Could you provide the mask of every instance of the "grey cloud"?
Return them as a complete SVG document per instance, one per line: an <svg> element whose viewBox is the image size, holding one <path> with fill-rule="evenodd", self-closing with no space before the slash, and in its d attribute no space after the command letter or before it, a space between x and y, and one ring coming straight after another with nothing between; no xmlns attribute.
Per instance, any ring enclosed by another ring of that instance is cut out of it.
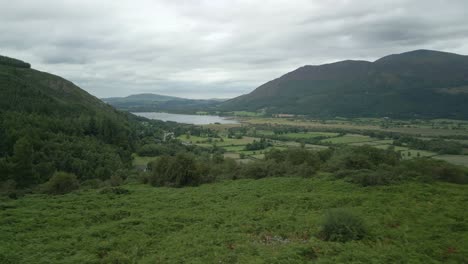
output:
<svg viewBox="0 0 468 264"><path fill-rule="evenodd" d="M261 1L223 0L218 1L196 0L166 0L110 1L74 0L66 1L50 0L36 1L18 0L14 1L0 0L0 54L28 60L35 68L60 75L75 82L82 88L99 97L122 96L134 93L150 92L196 98L231 97L249 92L261 84L305 64L319 64L345 59L361 59L372 60L388 54L423 48L435 49L468 54L468 17L464 14L468 7L468 2L460 0L447 1L433 0L383 0L379 1L297 0L288 2L279 0Z"/></svg>

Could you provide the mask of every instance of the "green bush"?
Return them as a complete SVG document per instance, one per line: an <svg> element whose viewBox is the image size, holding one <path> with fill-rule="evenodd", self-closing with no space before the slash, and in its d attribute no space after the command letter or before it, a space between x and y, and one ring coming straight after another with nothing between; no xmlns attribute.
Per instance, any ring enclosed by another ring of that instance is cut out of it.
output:
<svg viewBox="0 0 468 264"><path fill-rule="evenodd" d="M353 240L359 240L365 237L368 233L367 229L362 219L350 211L345 209L334 209L327 212L323 221L321 230L320 237L327 241L345 242Z"/></svg>
<svg viewBox="0 0 468 264"><path fill-rule="evenodd" d="M98 192L101 194L113 194L120 195L129 194L130 192L129 190L119 187L107 187L102 189Z"/></svg>
<svg viewBox="0 0 468 264"><path fill-rule="evenodd" d="M49 180L45 185L45 192L49 194L57 195L64 194L68 193L79 188L79 184L77 179L75 175L70 173L62 172L56 172Z"/></svg>
<svg viewBox="0 0 468 264"><path fill-rule="evenodd" d="M154 186L182 187L185 186L198 186L202 181L201 172L200 167L196 160L194 155L184 153L180 153L173 157L171 156L163 156L152 162L148 165L151 171L149 178L149 183Z"/></svg>
<svg viewBox="0 0 468 264"><path fill-rule="evenodd" d="M82 182L81 181L80 188L85 189L97 189L103 187L105 184L102 180L98 179L88 179L90 180L86 180Z"/></svg>
<svg viewBox="0 0 468 264"><path fill-rule="evenodd" d="M396 173L394 168L390 166L386 165L381 165L374 170L365 169L361 170L346 170L337 172L335 176L337 178L343 178L350 182L364 186L368 186L389 185L397 182L401 180L401 178L398 173Z"/></svg>
<svg viewBox="0 0 468 264"><path fill-rule="evenodd" d="M466 168L448 163L444 161L428 158L421 158L419 159L414 159L402 162L401 166L398 167L397 170L400 174L407 176L406 177L425 182L438 181L442 181L459 184L468 184L468 172Z"/></svg>
<svg viewBox="0 0 468 264"><path fill-rule="evenodd" d="M101 263L106 264L128 264L133 263L129 257L123 253L118 251L112 251L108 253L107 253L101 261Z"/></svg>
<svg viewBox="0 0 468 264"><path fill-rule="evenodd" d="M400 154L390 149L386 150L378 149L374 147L368 146L362 146L356 147L345 147L336 149L332 155L327 162L327 167L329 171L349 170L375 169L377 166L385 164L390 166L394 166L399 164L401 158Z"/></svg>
<svg viewBox="0 0 468 264"><path fill-rule="evenodd" d="M118 175L112 175L109 180L109 182L110 186L114 187L119 186L123 184L123 178Z"/></svg>

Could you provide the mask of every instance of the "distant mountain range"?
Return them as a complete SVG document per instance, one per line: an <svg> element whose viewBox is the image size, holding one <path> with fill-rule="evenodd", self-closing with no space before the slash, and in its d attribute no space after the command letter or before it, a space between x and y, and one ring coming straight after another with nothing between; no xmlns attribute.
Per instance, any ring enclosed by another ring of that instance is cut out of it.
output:
<svg viewBox="0 0 468 264"><path fill-rule="evenodd" d="M372 117L421 118L457 118L468 119L468 56L429 50L418 50L400 54L386 56L373 62L348 60L316 66L304 66L260 86L250 93L227 101L220 105L220 109L225 111L240 110L256 111L263 110L269 113L303 114L320 117Z"/></svg>
<svg viewBox="0 0 468 264"><path fill-rule="evenodd" d="M117 108L118 109L133 112L160 111L183 112L191 112L201 110L211 109L227 99L189 99L169 96L149 93L145 93L143 94L138 94L125 97L120 97L102 98L103 101Z"/></svg>

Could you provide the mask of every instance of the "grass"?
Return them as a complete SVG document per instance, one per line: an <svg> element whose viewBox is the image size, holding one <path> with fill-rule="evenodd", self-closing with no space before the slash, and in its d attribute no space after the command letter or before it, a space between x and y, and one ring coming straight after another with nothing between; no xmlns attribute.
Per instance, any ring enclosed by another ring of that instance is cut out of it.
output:
<svg viewBox="0 0 468 264"><path fill-rule="evenodd" d="M155 160L158 157L143 157L136 155L138 154L133 154L133 166L145 166L151 161Z"/></svg>
<svg viewBox="0 0 468 264"><path fill-rule="evenodd" d="M346 134L346 135L339 137L338 137L327 139L322 140L321 142L323 142L335 144L343 144L358 143L375 141L377 139L374 139L368 136L356 134Z"/></svg>
<svg viewBox="0 0 468 264"><path fill-rule="evenodd" d="M339 133L327 132L306 132L304 133L287 133L278 135L278 136L286 138L293 140L298 139L305 139L319 137L335 137L339 135ZM259 135L274 135L273 131L261 130L256 132Z"/></svg>
<svg viewBox="0 0 468 264"><path fill-rule="evenodd" d="M260 117L264 115L264 114L256 112L242 111L235 111L230 113L235 116L250 117Z"/></svg>
<svg viewBox="0 0 468 264"><path fill-rule="evenodd" d="M468 167L468 155L439 155L434 157L434 158L444 160L451 163Z"/></svg>
<svg viewBox="0 0 468 264"><path fill-rule="evenodd" d="M181 189L157 188L144 185L125 185L131 193L122 195L103 193L98 190L83 190L62 196L30 195L17 200L2 200L0 204L0 263L285 263L370 263L429 263L463 263L468 258L468 214L465 207L467 200L468 186L438 183L434 184L407 183L393 186L365 188L340 181L321 179L283 178L270 178L261 180L238 180ZM322 241L317 235L323 218L331 208L348 208L364 220L368 227L370 234L361 240L343 243Z"/></svg>
<svg viewBox="0 0 468 264"><path fill-rule="evenodd" d="M224 137L222 137L223 141L220 140L220 138L212 138L211 144L209 141L208 143L209 137L190 136L188 139L186 135L182 135L177 138L183 142L188 142L193 144L202 145L213 145L215 142L217 146L230 146L234 145L236 146L241 145L245 145L249 143L251 143L255 140L259 140L258 138L248 137L245 136L240 139Z"/></svg>
<svg viewBox="0 0 468 264"><path fill-rule="evenodd" d="M312 129L349 129L360 130L381 131L402 133L417 136L426 136L426 137L443 135L441 136L456 135L466 135L468 132L466 125L462 127L464 129L437 128L432 128L431 125L432 124L431 120L427 121L422 121L418 124L412 124L406 121L400 120L393 120L394 122L404 124L402 125L394 125L393 127L385 128L381 127L382 119L357 119L341 120L337 119L325 120L311 120L300 118L295 119L283 118L271 118L249 117L242 118L242 122L246 124L260 124L281 125L285 125L305 127Z"/></svg>

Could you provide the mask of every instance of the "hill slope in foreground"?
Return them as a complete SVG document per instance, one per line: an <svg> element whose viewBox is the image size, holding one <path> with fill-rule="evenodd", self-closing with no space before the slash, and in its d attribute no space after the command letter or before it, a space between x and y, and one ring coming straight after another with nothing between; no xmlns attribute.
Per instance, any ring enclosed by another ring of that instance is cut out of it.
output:
<svg viewBox="0 0 468 264"><path fill-rule="evenodd" d="M204 185L194 188L156 188L145 185L128 185L121 187L130 190L126 195L102 190L83 190L53 198L43 195L31 195L18 200L5 200L0 205L0 263L248 263L370 263L464 263L468 255L466 196L468 186L443 183L428 184L406 183L392 186L365 188L339 180L332 181L322 178L268 178L259 180L237 180ZM365 222L370 233L362 240L343 243L324 241L317 236L323 216L329 208L352 208Z"/></svg>
<svg viewBox="0 0 468 264"><path fill-rule="evenodd" d="M262 109L270 113L305 114L320 117L360 117L433 118L443 117L448 118L468 119L468 56L428 50L419 50L385 57L374 62L362 61L344 61L316 66L304 66L283 76L262 85L249 94L238 97L228 101L221 105L222 110L243 110L256 111Z"/></svg>
<svg viewBox="0 0 468 264"><path fill-rule="evenodd" d="M0 56L0 182L8 181L12 184L22 188L46 182L55 171L63 171L73 173L81 180L96 178L107 179L117 170L131 166L132 135L130 130L131 124L127 115L119 112L70 82L60 77L47 73L31 69L29 64L16 59Z"/></svg>

